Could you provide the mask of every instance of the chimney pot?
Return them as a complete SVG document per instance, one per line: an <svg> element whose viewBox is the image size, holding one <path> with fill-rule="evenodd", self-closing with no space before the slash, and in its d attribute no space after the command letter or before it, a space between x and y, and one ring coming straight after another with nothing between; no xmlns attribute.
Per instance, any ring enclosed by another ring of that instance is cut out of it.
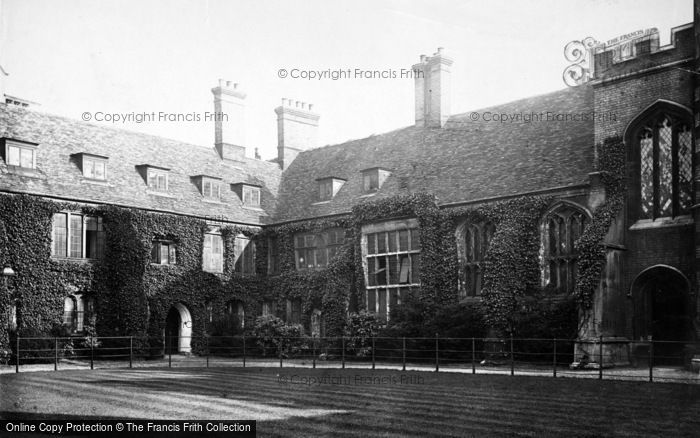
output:
<svg viewBox="0 0 700 438"><path fill-rule="evenodd" d="M313 107L312 104L302 101L289 98L282 98L282 107L274 109L277 115L278 131L278 163L283 170L287 168L300 152L317 146L317 140L319 116L310 112ZM285 108L294 108L305 111L285 111Z"/></svg>
<svg viewBox="0 0 700 438"><path fill-rule="evenodd" d="M425 54L421 54L420 57L420 62L425 62L427 57Z"/></svg>
<svg viewBox="0 0 700 438"><path fill-rule="evenodd" d="M232 82L227 80L226 82L226 86L229 87L230 87L231 83Z"/></svg>
<svg viewBox="0 0 700 438"><path fill-rule="evenodd" d="M437 54L441 54L443 53L443 49L445 48L441 47L438 47L437 52Z"/></svg>

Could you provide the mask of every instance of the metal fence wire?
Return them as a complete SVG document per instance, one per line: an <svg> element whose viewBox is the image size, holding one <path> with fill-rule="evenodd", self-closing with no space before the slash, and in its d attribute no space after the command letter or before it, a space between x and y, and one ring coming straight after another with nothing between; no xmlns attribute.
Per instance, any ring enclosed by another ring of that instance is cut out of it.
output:
<svg viewBox="0 0 700 438"><path fill-rule="evenodd" d="M602 338L591 340L521 338L463 338L429 337L260 337L242 335L238 336L146 337L15 337L10 361L18 374L21 370L44 369L52 363L54 370L84 368L185 367L229 367L264 366L286 367L391 369L405 371L424 371L597 378L655 381L680 381L700 383L700 342L692 342L649 340L645 342L611 341Z"/></svg>

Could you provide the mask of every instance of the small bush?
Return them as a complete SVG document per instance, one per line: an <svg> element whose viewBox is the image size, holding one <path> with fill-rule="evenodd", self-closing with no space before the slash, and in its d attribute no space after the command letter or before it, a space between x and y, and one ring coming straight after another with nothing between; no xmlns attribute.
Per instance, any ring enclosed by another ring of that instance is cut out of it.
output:
<svg viewBox="0 0 700 438"><path fill-rule="evenodd" d="M376 314L363 310L358 313L352 313L348 315L344 335L346 338L346 342L345 346L347 351L352 353L358 357L364 357L371 353L371 338L375 336L379 333L380 323Z"/></svg>
<svg viewBox="0 0 700 438"><path fill-rule="evenodd" d="M299 324L288 324L279 318L272 316L261 316L256 319L252 330L252 334L257 340L257 344L262 350L263 356L266 356L270 351L274 351L277 355L287 358L301 353L309 348L307 338L303 336L303 327Z"/></svg>

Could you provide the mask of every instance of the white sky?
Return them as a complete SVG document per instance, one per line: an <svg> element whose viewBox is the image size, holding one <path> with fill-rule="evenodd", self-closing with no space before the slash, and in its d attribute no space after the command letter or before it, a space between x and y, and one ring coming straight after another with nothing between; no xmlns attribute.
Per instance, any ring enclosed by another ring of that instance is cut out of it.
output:
<svg viewBox="0 0 700 438"><path fill-rule="evenodd" d="M420 53L430 55L441 45L454 59L452 82L452 109L457 113L563 88L562 71L568 65L562 51L567 42L591 36L602 42L635 30L658 27L662 45L669 43L670 28L692 22L692 0L527 0L523 1L429 0L322 0L204 1L182 0L3 0L0 27L0 62L8 73L6 93L41 103L39 110L78 119L84 111L118 113L139 112L200 113L213 110L211 89L220 77L237 82L248 95L246 125L248 156L256 146L265 160L276 156L276 117L273 111L283 96L312 103L320 114L319 146L384 132L413 124L413 79L351 79L312 81L277 77L278 69L389 69L397 71L418 62ZM213 122L185 123L160 122L117 126L206 146L213 145Z"/></svg>

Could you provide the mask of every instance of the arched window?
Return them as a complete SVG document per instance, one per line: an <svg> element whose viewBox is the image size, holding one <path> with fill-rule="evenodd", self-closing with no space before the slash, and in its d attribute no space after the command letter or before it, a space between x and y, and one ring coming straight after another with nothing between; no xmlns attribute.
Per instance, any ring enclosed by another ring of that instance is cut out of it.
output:
<svg viewBox="0 0 700 438"><path fill-rule="evenodd" d="M460 280L459 287L460 299L479 296L483 286L484 263L487 251L495 230L494 225L488 222L477 224L464 224L462 231L458 236L458 247L460 262Z"/></svg>
<svg viewBox="0 0 700 438"><path fill-rule="evenodd" d="M639 169L640 219L654 219L662 217L673 217L689 213L692 202L692 170L693 138L689 123L681 119L662 112L650 118L635 131L635 143L639 159Z"/></svg>
<svg viewBox="0 0 700 438"><path fill-rule="evenodd" d="M543 285L551 288L560 293L572 293L575 285L578 255L575 246L575 242L581 235L588 220L588 216L581 210L572 206L564 205L551 211L545 216L542 231L542 244L543 254L542 263Z"/></svg>
<svg viewBox="0 0 700 438"><path fill-rule="evenodd" d="M77 301L74 296L69 296L64 299L64 314L63 319L64 325L68 327L72 331L76 331L78 324L78 310Z"/></svg>
<svg viewBox="0 0 700 438"><path fill-rule="evenodd" d="M243 329L245 326L245 311L244 306L242 301L238 300L228 301L226 308L226 314L229 325L229 327L237 329Z"/></svg>

